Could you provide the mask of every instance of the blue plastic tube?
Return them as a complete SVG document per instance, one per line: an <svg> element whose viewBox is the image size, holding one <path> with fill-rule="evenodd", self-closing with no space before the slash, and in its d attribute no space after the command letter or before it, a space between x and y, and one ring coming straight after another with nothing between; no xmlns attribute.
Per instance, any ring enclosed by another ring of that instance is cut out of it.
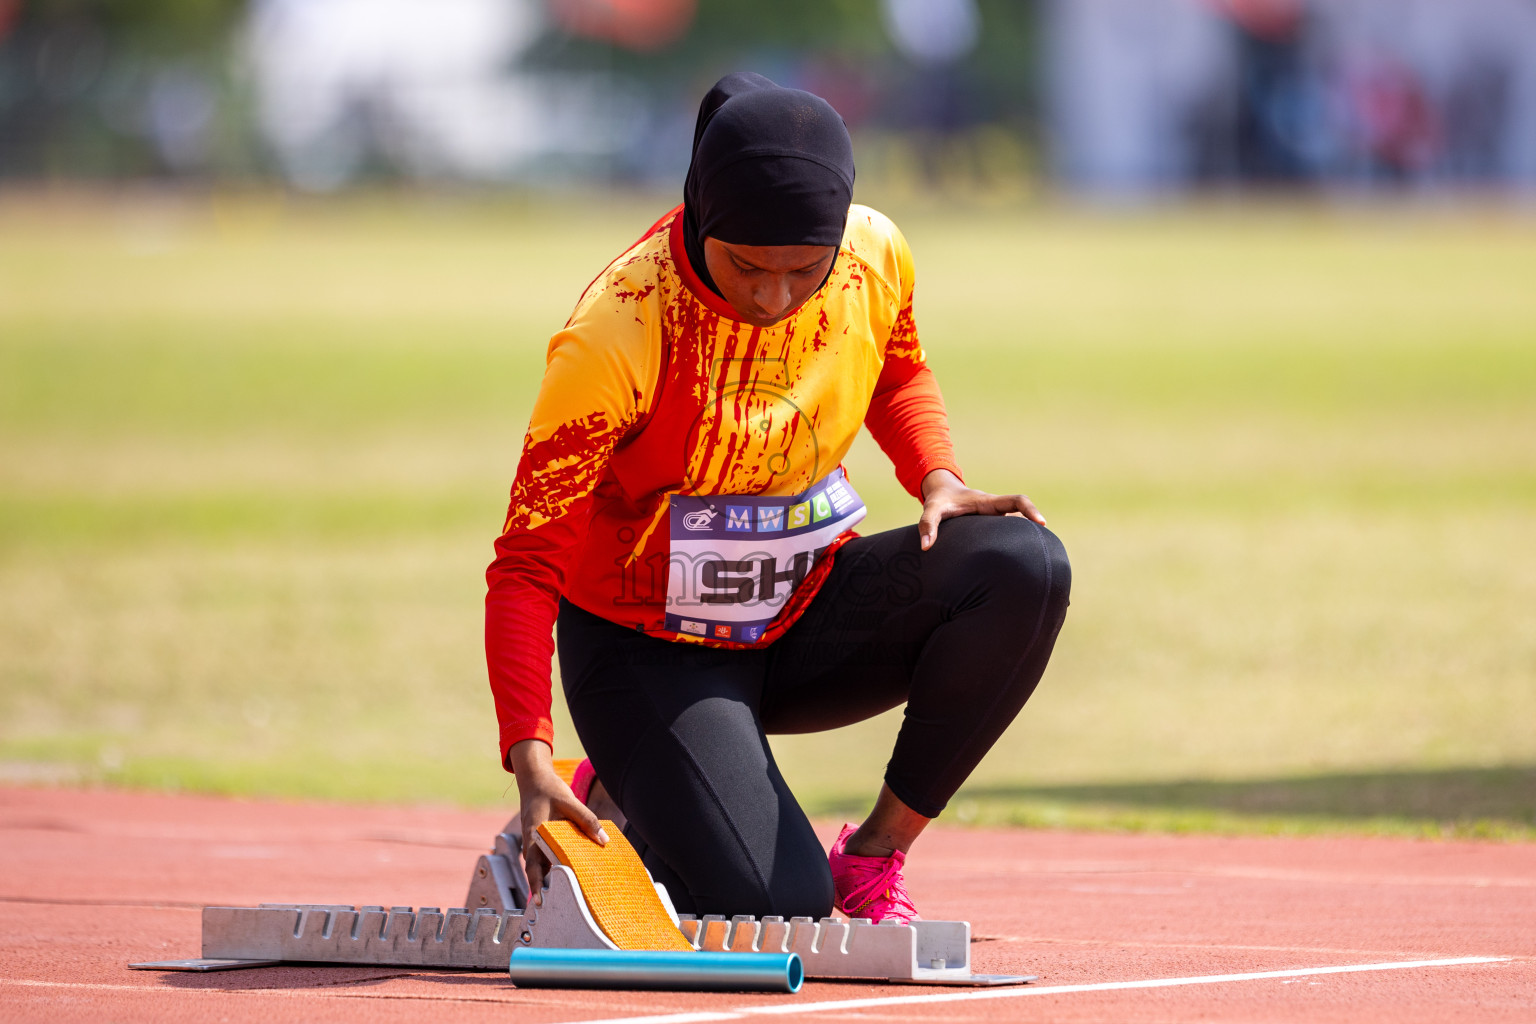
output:
<svg viewBox="0 0 1536 1024"><path fill-rule="evenodd" d="M580 950L519 947L510 956L510 977L517 987L660 989L704 991L749 991L798 992L804 980L803 964L796 953L760 953Z"/></svg>

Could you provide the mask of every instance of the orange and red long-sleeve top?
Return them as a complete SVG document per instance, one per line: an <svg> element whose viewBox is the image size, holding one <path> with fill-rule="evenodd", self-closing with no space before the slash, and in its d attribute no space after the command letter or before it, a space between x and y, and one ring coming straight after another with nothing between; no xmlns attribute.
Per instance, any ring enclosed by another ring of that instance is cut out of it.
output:
<svg viewBox="0 0 1536 1024"><path fill-rule="evenodd" d="M900 481L915 497L926 474L940 468L957 472L941 395L919 342L913 315L913 265L908 245L893 223L875 210L854 205L830 277L810 300L771 329L739 322L731 306L702 283L688 262L681 235L681 207L669 212L591 282L565 327L553 336L494 559L487 572L486 649L504 766L511 745L531 737L552 743L551 699L552 634L560 597L611 621L675 641L710 642L666 631L667 516L671 495L796 495L838 469L863 423L892 460ZM836 543L815 564L756 645L771 643L798 617L830 569Z"/></svg>

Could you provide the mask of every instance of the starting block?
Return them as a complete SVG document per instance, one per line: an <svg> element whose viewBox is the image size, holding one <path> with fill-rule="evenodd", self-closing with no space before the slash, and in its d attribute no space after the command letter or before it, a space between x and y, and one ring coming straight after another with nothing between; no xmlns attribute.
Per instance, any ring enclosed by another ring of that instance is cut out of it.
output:
<svg viewBox="0 0 1536 1024"><path fill-rule="evenodd" d="M1033 976L979 975L971 973L969 922L920 921L907 925L856 920L764 917L678 916L663 886L653 882L623 834L609 821L607 847L594 844L567 821L542 824L535 842L551 864L541 902L533 903L523 869L518 821L513 818L475 865L464 907L450 909L343 905L265 904L255 907L204 907L201 958L135 964L135 969L209 971L294 963L422 967L506 972L514 949L688 951L798 954L807 978L876 980L936 985L1007 985L1035 980Z"/></svg>

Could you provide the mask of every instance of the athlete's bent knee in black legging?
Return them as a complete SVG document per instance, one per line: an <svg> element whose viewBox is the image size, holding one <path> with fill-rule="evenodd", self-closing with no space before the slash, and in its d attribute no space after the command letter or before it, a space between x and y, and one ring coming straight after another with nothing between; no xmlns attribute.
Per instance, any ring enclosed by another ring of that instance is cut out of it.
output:
<svg viewBox="0 0 1536 1024"><path fill-rule="evenodd" d="M856 539L842 547L821 590L798 622L766 650L720 650L648 638L563 602L558 633L562 677L575 726L601 780L629 819L629 835L683 912L823 917L832 908L832 884L822 848L779 772L764 733L822 731L862 720L906 702L906 709L884 780L901 801L922 815L935 818L1031 695L1045 668L1067 608L1071 568L1056 536L1024 518L970 516L945 521L931 550L922 552L912 526Z"/></svg>

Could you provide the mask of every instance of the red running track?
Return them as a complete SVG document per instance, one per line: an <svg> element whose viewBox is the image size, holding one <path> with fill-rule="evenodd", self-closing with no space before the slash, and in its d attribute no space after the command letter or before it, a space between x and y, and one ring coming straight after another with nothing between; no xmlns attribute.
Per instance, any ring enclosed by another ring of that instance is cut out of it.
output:
<svg viewBox="0 0 1536 1024"><path fill-rule="evenodd" d="M925 1020L1431 1022L1536 1021L1536 844L1326 838L1286 839L933 829L913 852L910 885L927 917L972 920L977 971L1039 974L1035 986L952 1001L958 991L910 986L809 982L798 996L518 991L501 975L399 969L282 967L217 974L164 974L126 970L128 962L197 956L201 905L281 902L451 906L461 903L476 856L506 820L500 812L263 802L94 790L0 788L0 1021L422 1021L548 1024L644 1016L683 1021L778 1019L889 1021ZM1370 970L1186 983L1189 978L1363 966ZM1501 958L1492 962L1383 969L1374 965L1472 957ZM1180 984L1085 991L1077 986L1160 980Z"/></svg>

